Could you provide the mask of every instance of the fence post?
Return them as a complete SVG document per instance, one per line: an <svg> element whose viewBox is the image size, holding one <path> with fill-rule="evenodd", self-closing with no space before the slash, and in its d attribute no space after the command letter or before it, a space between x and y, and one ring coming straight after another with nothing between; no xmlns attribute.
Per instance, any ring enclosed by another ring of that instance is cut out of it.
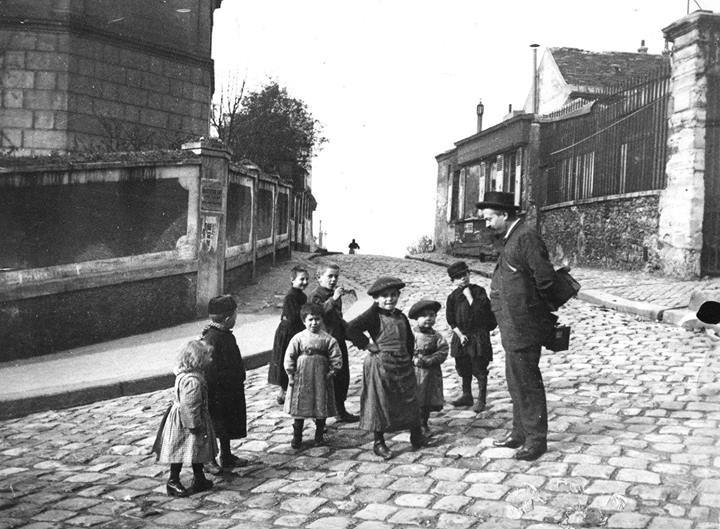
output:
<svg viewBox="0 0 720 529"><path fill-rule="evenodd" d="M697 11L662 29L666 39L672 43L670 93L671 97L667 144L666 186L660 195L658 244L661 264L664 273L682 278L692 278L701 276L701 257L703 245L703 220L705 209L705 148L707 123L708 59L720 31L720 16L707 11Z"/></svg>
<svg viewBox="0 0 720 529"><path fill-rule="evenodd" d="M200 191L197 205L198 217L198 226L197 249L198 267L196 293L196 312L198 316L206 315L208 300L223 293L226 243L226 218L229 162L231 153L223 147L219 147L206 141L183 143L182 148L193 152L201 157L200 170Z"/></svg>

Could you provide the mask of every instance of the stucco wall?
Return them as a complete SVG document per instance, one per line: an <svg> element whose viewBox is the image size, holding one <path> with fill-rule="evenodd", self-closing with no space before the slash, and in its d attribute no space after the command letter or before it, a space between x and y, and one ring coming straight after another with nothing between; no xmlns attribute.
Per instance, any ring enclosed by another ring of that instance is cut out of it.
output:
<svg viewBox="0 0 720 529"><path fill-rule="evenodd" d="M554 262L575 265L585 265L627 270L655 270L659 268L659 259L657 238L658 228L658 194L627 198L618 198L614 200L595 201L583 204L544 209L541 214L541 223L542 235Z"/></svg>
<svg viewBox="0 0 720 529"><path fill-rule="evenodd" d="M195 317L195 299L196 289L195 274L183 274L80 290L44 296L0 302L0 341L3 345L0 351L0 362L37 356L88 344L145 332L191 320Z"/></svg>

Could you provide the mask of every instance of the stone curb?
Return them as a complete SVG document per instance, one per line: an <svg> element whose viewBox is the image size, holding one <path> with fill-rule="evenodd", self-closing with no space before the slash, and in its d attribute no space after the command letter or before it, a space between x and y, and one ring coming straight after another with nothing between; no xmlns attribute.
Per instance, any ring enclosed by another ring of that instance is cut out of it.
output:
<svg viewBox="0 0 720 529"><path fill-rule="evenodd" d="M151 392L173 387L175 376L171 373L164 371L145 375L132 379L106 379L87 386L80 384L73 384L44 392L40 390L34 394L18 393L0 396L0 420L12 419L38 412L90 404L99 401ZM364 310L369 298L360 284L346 277L342 281L356 289L357 299L348 309L346 315L357 316L360 310ZM272 355L272 349L243 355L244 366L248 371L262 367L268 364Z"/></svg>
<svg viewBox="0 0 720 529"><path fill-rule="evenodd" d="M40 391L33 396L26 393L3 396L0 400L0 420L11 419L38 412L90 404L99 401L151 392L169 388L173 386L175 377L172 373L163 372L144 376L129 380L119 380L109 379L99 382L92 386L84 386L77 384L57 389L47 393ZM273 350L267 350L243 356L243 360L246 370L252 370L266 365L269 361Z"/></svg>
<svg viewBox="0 0 720 529"><path fill-rule="evenodd" d="M611 309L616 311L639 316L649 320L680 326L683 318L690 312L685 308L673 308L645 302L631 300L613 295L598 289L581 289L576 297L582 301ZM430 259L414 257L407 255L405 259L420 261L440 266L447 267L446 263ZM470 271L490 279L493 275L479 269L470 267Z"/></svg>

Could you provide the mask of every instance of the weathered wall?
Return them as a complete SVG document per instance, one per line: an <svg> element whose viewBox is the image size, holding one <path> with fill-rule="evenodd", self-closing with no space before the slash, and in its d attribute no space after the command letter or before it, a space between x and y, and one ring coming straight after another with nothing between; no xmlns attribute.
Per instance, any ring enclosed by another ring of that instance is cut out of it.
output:
<svg viewBox="0 0 720 529"><path fill-rule="evenodd" d="M210 106L213 90L213 63L210 57L212 18L216 0L170 0L166 2L91 0L5 0L0 11L0 100L1 148L19 156L94 149L113 150L177 146L188 137L208 135Z"/></svg>
<svg viewBox="0 0 720 529"><path fill-rule="evenodd" d="M454 226L447 221L447 211L450 206L448 200L448 195L449 181L452 177L447 177L452 166L452 159L443 159L439 158L436 185L435 220L434 242L437 249L446 249L451 242L454 241Z"/></svg>
<svg viewBox="0 0 720 529"><path fill-rule="evenodd" d="M195 315L195 303L196 287L195 274L183 274L80 290L24 299L0 302L0 341L3 345L0 357L0 362L52 353L74 347L141 333L191 320Z"/></svg>
<svg viewBox="0 0 720 529"><path fill-rule="evenodd" d="M628 270L656 270L659 266L658 241L658 194L598 201L569 206L544 208L541 214L541 225L542 235L554 262L572 265L585 265Z"/></svg>

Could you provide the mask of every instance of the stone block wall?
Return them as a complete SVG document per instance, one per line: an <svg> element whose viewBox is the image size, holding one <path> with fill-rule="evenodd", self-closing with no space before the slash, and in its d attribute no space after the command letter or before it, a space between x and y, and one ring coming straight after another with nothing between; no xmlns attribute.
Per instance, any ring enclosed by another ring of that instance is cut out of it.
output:
<svg viewBox="0 0 720 529"><path fill-rule="evenodd" d="M208 135L214 72L210 52L213 0L150 2L134 0L126 2L49 0L38 0L43 9L27 10L27 2L8 0L0 13L0 150L18 156L93 150L128 150L177 147L188 138Z"/></svg>
<svg viewBox="0 0 720 529"><path fill-rule="evenodd" d="M643 196L626 197L561 207L546 207L541 213L541 233L555 264L594 266L616 269L653 271L660 267L658 244L659 198L657 192Z"/></svg>

